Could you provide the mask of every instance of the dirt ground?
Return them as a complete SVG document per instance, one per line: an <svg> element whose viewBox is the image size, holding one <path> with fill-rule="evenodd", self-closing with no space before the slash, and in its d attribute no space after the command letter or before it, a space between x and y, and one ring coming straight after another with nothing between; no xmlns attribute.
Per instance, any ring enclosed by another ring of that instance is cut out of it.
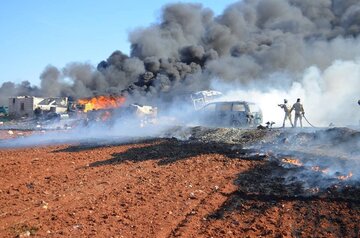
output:
<svg viewBox="0 0 360 238"><path fill-rule="evenodd" d="M339 192L325 191L320 194L303 195L294 188L284 185L281 176L272 176L275 172L281 175L286 169L258 154L247 155L241 150L229 145L171 139L154 139L116 145L99 145L79 144L10 149L0 149L0 237L24 237L28 236L41 237L360 237L360 193L358 188L347 187ZM7 131L0 131L0 138L6 139L24 134L9 135Z"/></svg>

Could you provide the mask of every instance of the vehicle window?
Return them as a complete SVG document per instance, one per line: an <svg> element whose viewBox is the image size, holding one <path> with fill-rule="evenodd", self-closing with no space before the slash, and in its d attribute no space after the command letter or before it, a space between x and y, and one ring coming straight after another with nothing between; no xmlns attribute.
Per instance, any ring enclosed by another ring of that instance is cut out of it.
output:
<svg viewBox="0 0 360 238"><path fill-rule="evenodd" d="M234 103L233 106L233 111L245 111L245 107L244 104L236 103Z"/></svg>
<svg viewBox="0 0 360 238"><path fill-rule="evenodd" d="M202 110L205 111L215 111L215 109L216 105L214 104L208 104L210 105L206 105L205 108L204 106Z"/></svg>
<svg viewBox="0 0 360 238"><path fill-rule="evenodd" d="M222 104L217 104L216 110L219 111L231 111L231 103L226 103Z"/></svg>
<svg viewBox="0 0 360 238"><path fill-rule="evenodd" d="M259 112L260 110L259 106L255 104L249 104L250 113L251 112Z"/></svg>

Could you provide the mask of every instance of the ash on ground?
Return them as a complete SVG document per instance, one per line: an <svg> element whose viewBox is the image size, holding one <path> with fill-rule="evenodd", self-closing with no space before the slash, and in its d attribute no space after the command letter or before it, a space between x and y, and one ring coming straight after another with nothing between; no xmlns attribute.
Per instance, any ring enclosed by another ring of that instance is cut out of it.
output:
<svg viewBox="0 0 360 238"><path fill-rule="evenodd" d="M320 196L349 197L356 198L355 194L360 195L360 131L348 128L325 128L315 129L311 128L297 129L278 129L264 130L229 128L207 128L201 127L185 128L179 127L171 130L166 136L172 136L181 140L185 143L203 143L213 146L217 152L221 151L228 156L241 159L260 160L265 161L262 165L248 173L240 175L236 182L245 193L289 196Z"/></svg>

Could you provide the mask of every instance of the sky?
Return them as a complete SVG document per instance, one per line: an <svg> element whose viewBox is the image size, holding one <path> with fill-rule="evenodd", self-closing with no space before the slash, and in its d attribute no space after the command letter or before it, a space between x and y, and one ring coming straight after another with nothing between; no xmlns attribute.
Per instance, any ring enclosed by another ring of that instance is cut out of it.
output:
<svg viewBox="0 0 360 238"><path fill-rule="evenodd" d="M17 83L27 80L33 85L40 85L39 76L48 64L60 68L71 62L88 62L95 66L101 61L107 59L113 51L119 50L129 55L130 45L128 41L128 33L139 27L147 27L154 23L159 22L162 7L167 4L182 2L200 3L205 7L210 8L218 16L225 8L237 0L225 0L181 1L159 0L146 1L136 0L127 1L113 0L96 1L92 0L31 0L14 0L10 1L2 1L0 9L0 84L9 81Z"/></svg>

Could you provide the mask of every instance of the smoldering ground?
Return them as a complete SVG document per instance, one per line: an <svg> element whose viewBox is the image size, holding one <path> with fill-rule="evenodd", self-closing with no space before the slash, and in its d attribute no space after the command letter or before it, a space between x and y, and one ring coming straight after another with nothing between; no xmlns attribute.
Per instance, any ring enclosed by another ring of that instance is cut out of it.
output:
<svg viewBox="0 0 360 238"><path fill-rule="evenodd" d="M275 132L275 136L270 139L265 139L251 145L247 148L256 149L268 155L268 160L283 168L273 172L271 176L280 178L283 182L285 186L292 185L301 189L301 194L306 195L316 194L318 192L325 192L329 189L341 190L349 186L359 186L360 176L359 172L360 166L360 131L347 128L309 128L301 130L279 130Z"/></svg>
<svg viewBox="0 0 360 238"><path fill-rule="evenodd" d="M328 193L329 189L333 192L360 186L360 175L359 171L360 167L360 131L348 128L314 128L292 129L248 130L232 128L203 128L196 127L187 129L188 133L180 131L179 135L190 134L188 137L181 136L178 138L189 138L193 141L197 141L224 146L224 150L228 150L227 155L233 158L237 158L251 160L261 160L267 168L272 168L263 178L265 184L282 184L283 188L293 188L296 195L305 196ZM255 179L259 174L254 173ZM256 193L261 191L252 191Z"/></svg>

